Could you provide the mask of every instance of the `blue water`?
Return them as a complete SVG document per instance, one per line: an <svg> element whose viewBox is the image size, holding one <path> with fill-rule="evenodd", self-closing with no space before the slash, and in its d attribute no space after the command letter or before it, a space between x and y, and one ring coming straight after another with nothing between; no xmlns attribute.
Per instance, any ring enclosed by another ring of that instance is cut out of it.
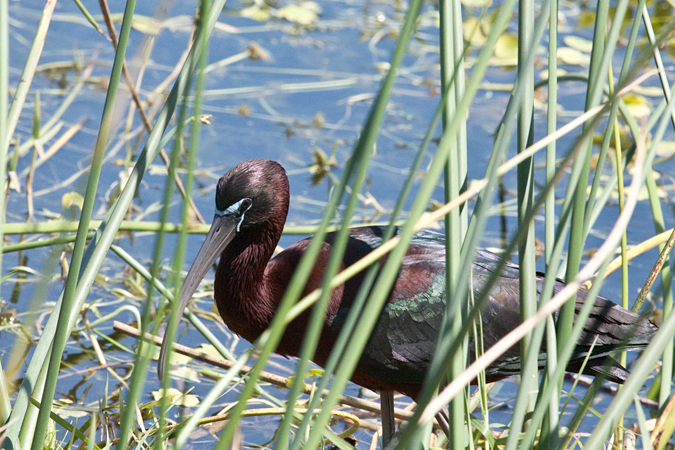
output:
<svg viewBox="0 0 675 450"><path fill-rule="evenodd" d="M313 224L320 218L328 196L327 180L313 187L307 167L316 146L328 154L337 146L335 175L339 177L355 143L382 76L378 66L389 60L395 41L385 33L378 42L369 39L379 28L397 28L403 14L388 3L369 4L367 10L360 1L322 1L323 11L315 29L302 30L283 20L260 22L224 13L219 21L239 29L237 34L216 31L211 39L209 62L214 63L246 50L251 42L267 50L271 59L262 61L243 60L207 75L203 112L212 115L211 124L202 128L195 202L207 221L212 217L215 180L237 162L251 158L270 158L281 162L289 173L292 197L289 224ZM417 37L405 59L390 104L368 178L368 191L386 211L393 207L410 164L438 102L437 87L428 87L427 80L436 86L439 78L436 27L432 20L420 23ZM62 213L61 196L71 191L84 192L89 158L95 143L105 92L88 82L63 117L63 131L86 118L85 126L53 157L37 170L33 184L35 221L45 221ZM113 54L110 44L83 19L73 2L59 2L39 64L76 60L83 64L96 55L92 77L109 77ZM508 91L479 89L468 118L469 179L481 179L508 99ZM71 366L59 382L58 395L89 406L96 406L104 384L111 381L105 370L85 370L99 365L85 336L69 342L65 358ZM162 96L147 97L176 65L189 37L189 21L180 28L162 30L156 37L141 89L141 95L161 104ZM101 219L120 179L126 148L135 146L136 133L124 144L123 136L128 106L126 90L120 88L119 115L99 184L96 217ZM11 3L10 85L16 87L43 3L27 1ZM22 143L31 137L35 93L39 92L43 123L50 118L73 86L79 75L72 70L65 75L65 88L42 74L35 78L17 130ZM100 301L101 314L109 313L130 300L116 298L113 288L126 288L120 281L126 266L112 254L100 272L108 278L95 285L87 302ZM150 172L139 189L131 217L147 212L146 220L157 220L166 178L160 170ZM14 307L23 322L40 277L28 274L29 283L3 283L3 313ZM628 243L639 242L654 233L648 202L641 202L628 230ZM154 242L153 235L138 233L132 238L121 237L118 243L149 268ZM562 123L582 109L585 95L579 82L561 86ZM18 254L5 254L3 272L22 263L39 272L45 270L50 250L39 249L26 252L27 261L19 261ZM517 226L513 207L504 217L496 216L489 223L484 245L499 246L503 223L509 236ZM491 421L507 423L516 390L513 380L494 389L493 402L508 402L491 416ZM586 248L598 247L616 220L618 206L608 206L590 237ZM26 220L25 178L21 178L22 193L12 192L8 199L7 220L14 223ZM245 422L246 442L260 444L271 438L272 429L268 418ZM51 279L44 298L39 299L40 311L48 312L63 286L57 265L43 275ZM631 265L631 294L639 288L655 258L653 252ZM495 66L488 71L485 83L514 83L515 70ZM127 56L141 55L148 36L133 30ZM613 274L601 291L607 298L620 298L620 278ZM193 15L194 3L174 2L168 16ZM110 361L129 361L129 355L101 342ZM287 375L292 374L293 361L279 357L274 371ZM544 136L545 110L535 110L536 137ZM211 434L195 436L194 447L210 448L215 440ZM190 237L186 268L199 248L202 237ZM155 4L139 1L137 15L155 16ZM174 253L175 237L169 236L163 262L169 267ZM372 206L363 206L356 215L358 220L370 220L376 213ZM203 342L195 331L181 336L181 342L193 346ZM515 173L503 178L510 200L515 192ZM211 387L211 378L194 386L194 394L204 396ZM30 166L32 149L18 160L18 174ZM10 329L0 333L8 348L19 339ZM151 373L143 401L151 401L149 393L160 385ZM574 136L561 139L557 145L561 154L567 151ZM589 31L566 27L561 31L588 37ZM368 433L359 433L360 448L367 448L370 440ZM286 247L301 237L285 235L279 245ZM181 206L177 199L172 210L172 220L178 220ZM123 2L110 2L113 13L122 13ZM573 23L579 12L571 7L564 11ZM439 203L444 198L440 183L433 196ZM112 322L97 327L101 332L112 333ZM134 316L124 312L116 319L131 322ZM321 113L324 124L318 128L312 121ZM124 376L129 367L123 364L114 370ZM658 168L672 174L672 161ZM543 221L537 221L538 237L543 238ZM244 104L251 111L249 116L238 114ZM243 6L235 1L227 6L236 11ZM611 399L605 395L597 401L606 406ZM356 395L359 389L352 384L347 392ZM130 348L135 343L128 338L121 341ZM201 308L210 310L210 301L205 299ZM131 131L141 124L135 115ZM248 346L240 341L235 348L240 351ZM672 214L666 212L668 222L672 227ZM236 399L232 393L222 403ZM432 161L428 155L422 168ZM80 169L82 175L69 179ZM226 332L211 325L216 333ZM566 67L580 72L585 68ZM33 338L39 334L31 327ZM286 393L273 391L282 398Z"/></svg>

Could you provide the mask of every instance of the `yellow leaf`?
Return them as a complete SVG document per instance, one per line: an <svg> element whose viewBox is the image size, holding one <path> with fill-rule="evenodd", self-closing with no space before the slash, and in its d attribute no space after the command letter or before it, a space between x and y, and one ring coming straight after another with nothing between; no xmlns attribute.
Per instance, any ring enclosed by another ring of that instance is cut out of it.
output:
<svg viewBox="0 0 675 450"><path fill-rule="evenodd" d="M549 74L548 69L545 69L539 72L540 76L543 79L547 79L549 78ZM568 73L565 69L558 68L556 72L557 76L559 77L567 74Z"/></svg>
<svg viewBox="0 0 675 450"><path fill-rule="evenodd" d="M464 21L462 26L463 30L464 39L468 41L475 46L481 46L486 42L486 38L484 34L480 23L478 19L479 18L471 17Z"/></svg>
<svg viewBox="0 0 675 450"><path fill-rule="evenodd" d="M578 50L568 47L562 47L557 49L557 57L560 62L564 64L576 65L580 65L587 66L591 58L586 54L583 53Z"/></svg>
<svg viewBox="0 0 675 450"><path fill-rule="evenodd" d="M650 114L651 108L649 101L643 96L631 93L624 96L623 99L629 110L633 116L637 118L644 117Z"/></svg>
<svg viewBox="0 0 675 450"><path fill-rule="evenodd" d="M180 354L175 351L171 353L171 356L169 361L169 365L181 365L179 366L185 365L190 362L193 358ZM160 351L158 347L154 346L153 345L151 357L154 360L158 360Z"/></svg>
<svg viewBox="0 0 675 450"><path fill-rule="evenodd" d="M243 17L258 21L264 21L269 20L270 16L269 8L262 8L257 5L253 5L249 7L240 10L240 15Z"/></svg>
<svg viewBox="0 0 675 450"><path fill-rule="evenodd" d="M195 383L199 383L201 381L197 371L187 366L178 366L178 367L170 371L172 377L177 377L185 380L189 380Z"/></svg>
<svg viewBox="0 0 675 450"><path fill-rule="evenodd" d="M670 157L675 155L675 141L662 141L659 145L656 150L656 154L661 157Z"/></svg>
<svg viewBox="0 0 675 450"><path fill-rule="evenodd" d="M567 46L585 53L589 53L592 51L593 45L592 41L576 36L567 36L562 40Z"/></svg>
<svg viewBox="0 0 675 450"><path fill-rule="evenodd" d="M70 192L62 195L62 207L64 210L72 206L76 206L81 210L83 206L83 202L84 200L82 195L76 192Z"/></svg>
<svg viewBox="0 0 675 450"><path fill-rule="evenodd" d="M639 94L652 97L663 97L663 89L658 86L635 86L632 92Z"/></svg>
<svg viewBox="0 0 675 450"><path fill-rule="evenodd" d="M518 54L518 38L514 34L506 33L499 37L495 47L495 56L500 59L508 59L517 58Z"/></svg>
<svg viewBox="0 0 675 450"><path fill-rule="evenodd" d="M580 27L585 28L591 27L594 24L595 20L595 12L586 10L579 15L578 24Z"/></svg>
<svg viewBox="0 0 675 450"><path fill-rule="evenodd" d="M318 11L316 10L318 6L313 2L305 2L299 5L297 4L291 4L282 8L277 11L276 16L279 18L303 25L309 25L318 20Z"/></svg>
<svg viewBox="0 0 675 450"><path fill-rule="evenodd" d="M156 19L152 17L139 15L137 14L133 16L132 27L136 30L142 33L153 35L157 35L161 31L162 27L161 22ZM116 14L111 14L111 18L115 21L121 23L124 14L118 13Z"/></svg>
<svg viewBox="0 0 675 450"><path fill-rule="evenodd" d="M199 400L197 395L191 394L184 394L176 389L174 388L170 388L165 392L162 390L153 391L152 394L154 399L158 401L167 395L169 397L169 401L173 404L190 407L199 405Z"/></svg>
<svg viewBox="0 0 675 450"><path fill-rule="evenodd" d="M462 5L463 5L468 8L481 8L492 5L492 0L461 0Z"/></svg>
<svg viewBox="0 0 675 450"><path fill-rule="evenodd" d="M200 347L200 351L208 355L214 356L215 357L222 358L222 356L214 346L210 344L201 344Z"/></svg>

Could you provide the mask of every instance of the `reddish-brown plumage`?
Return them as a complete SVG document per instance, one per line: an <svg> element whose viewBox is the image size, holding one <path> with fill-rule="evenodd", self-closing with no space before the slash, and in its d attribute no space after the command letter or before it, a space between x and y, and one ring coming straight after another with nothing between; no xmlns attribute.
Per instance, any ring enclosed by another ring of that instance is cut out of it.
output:
<svg viewBox="0 0 675 450"><path fill-rule="evenodd" d="M255 340L269 325L296 267L308 244L308 240L298 242L270 260L281 235L289 207L288 181L282 166L270 160L250 160L237 165L219 180L216 195L216 215L211 229L185 281L180 298L180 309L184 309L198 284L216 258L220 256L215 283L215 301L221 316L231 330L250 341ZM423 232L415 236L404 259L397 279L351 380L374 390L396 390L416 398L433 353L445 306L445 248L441 235ZM584 372L595 375L601 373L613 381L622 382L628 373L608 357L615 348L643 348L657 329L652 323L599 296L568 368L577 371L588 352L592 352ZM507 264L493 288L481 316L484 348L488 348L519 324L518 267L514 264ZM325 364L362 281L361 273L333 291L314 361L321 365ZM352 229L341 269L351 265L380 244L382 230L376 227ZM285 355L299 355L310 312L306 311L288 326L276 351ZM494 381L519 371L519 351L516 345L486 370L488 380ZM472 277L473 292L478 294L496 265L497 257L479 249ZM308 294L320 286L330 253L333 236L329 235L323 245L303 294ZM577 298L577 310L583 303L587 293L580 291ZM471 337L469 355L475 354ZM165 361L162 355L159 366L162 371ZM545 362L544 346L540 364Z"/></svg>

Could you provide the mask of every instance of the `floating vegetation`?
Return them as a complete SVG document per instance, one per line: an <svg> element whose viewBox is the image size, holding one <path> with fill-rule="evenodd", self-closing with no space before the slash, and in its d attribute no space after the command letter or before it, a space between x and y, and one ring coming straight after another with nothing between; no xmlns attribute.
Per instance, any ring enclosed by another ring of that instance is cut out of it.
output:
<svg viewBox="0 0 675 450"><path fill-rule="evenodd" d="M0 305L0 439L2 448L166 448L168 438L174 447L382 448L381 406L349 381L348 368L359 360L363 324L346 340L348 351L326 371L273 354L273 341L245 342L225 327L213 305L213 277L207 275L175 332L179 345L169 377L161 383L156 376L157 349L171 306L201 239L189 236L208 233L216 180L237 162L257 157L281 161L291 181L291 208L280 246L325 229L395 222L409 230L448 227L451 279L467 281L473 247L489 247L521 261L523 291L541 294L541 304L552 301L555 278L584 285L593 294L607 275L601 294L646 313L662 328L638 359L623 361L633 373L621 390L577 377L562 383L566 344L577 340L578 311L561 310L556 328L550 315L526 330L523 359L544 340L557 349L546 353L548 368L538 377L534 358L517 379L490 384L481 372L464 372L466 350L479 361L487 355L481 345L459 351L453 334L415 407L406 396L393 397L400 449L422 444L445 448L601 448L608 445L661 449L672 445L673 363L672 262L675 186L675 139L668 101L673 81L673 2L617 3L610 7L565 3L515 1L409 2L321 2L294 0L158 4L105 5L95 12L82 2L37 5L0 0L0 92L0 143L0 179L7 180L1 200ZM469 333L475 343L483 332L468 315L478 299L461 292L469 283L458 282L445 304L452 305L450 333ZM433 433L435 411L450 404L452 434ZM395 275L398 250L392 245L381 267ZM521 301L532 318L540 305L525 293ZM370 301L388 291L380 274ZM361 324L379 317L367 308L357 318ZM293 314L313 303L310 297L294 305ZM537 285L533 274L545 270L549 277ZM424 425L426 435L412 435Z"/></svg>

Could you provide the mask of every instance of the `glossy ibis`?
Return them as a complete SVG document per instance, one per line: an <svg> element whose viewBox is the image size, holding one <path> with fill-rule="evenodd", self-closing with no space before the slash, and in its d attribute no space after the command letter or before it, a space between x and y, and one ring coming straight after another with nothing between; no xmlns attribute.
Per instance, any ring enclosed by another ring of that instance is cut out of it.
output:
<svg viewBox="0 0 675 450"><path fill-rule="evenodd" d="M309 238L294 244L270 260L282 233L289 207L289 190L288 179L282 166L271 160L250 160L238 164L219 180L216 192L216 212L212 226L185 280L179 299L179 311L183 311L200 282L220 254L215 281L215 301L220 314L230 330L253 342L268 327L294 270L309 242ZM412 240L398 277L352 378L359 385L378 391L398 391L414 398L419 394L426 369L432 357L444 309L445 247L443 236L432 232L419 232ZM657 328L649 321L601 297L597 297L594 308L567 369L577 373L593 344L594 348L583 372L592 375L602 374L609 380L619 383L624 381L628 372L608 356L618 348L632 349L646 346ZM508 262L494 288L481 315L484 347L488 348L519 324L519 282L517 265ZM320 341L313 359L320 366L325 363L363 278L357 276L333 291ZM376 227L352 228L343 263L344 268L351 265L380 244L383 229ZM277 349L282 355L298 355L310 313L306 312L287 327ZM487 369L487 380L493 381L518 373L520 369L520 350L515 345ZM498 256L479 249L474 265L472 287L479 293L498 262ZM331 251L332 234L328 234L304 292L309 293L321 285L323 272ZM164 371L167 341L165 338L158 370L161 378ZM587 296L583 290L577 294L576 304L578 310ZM540 367L545 363L545 349L541 350Z"/></svg>

